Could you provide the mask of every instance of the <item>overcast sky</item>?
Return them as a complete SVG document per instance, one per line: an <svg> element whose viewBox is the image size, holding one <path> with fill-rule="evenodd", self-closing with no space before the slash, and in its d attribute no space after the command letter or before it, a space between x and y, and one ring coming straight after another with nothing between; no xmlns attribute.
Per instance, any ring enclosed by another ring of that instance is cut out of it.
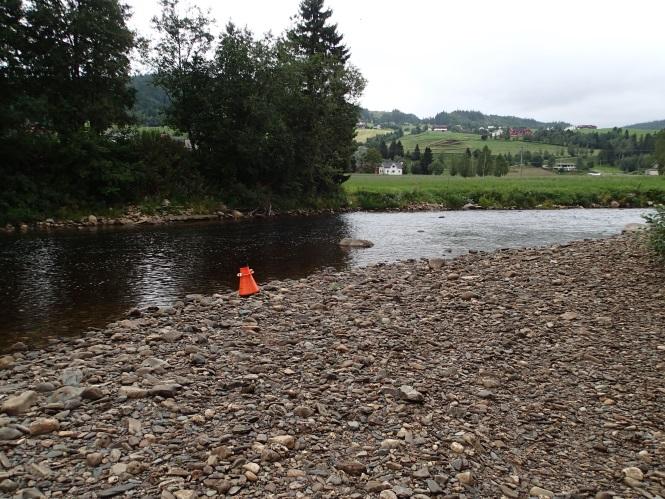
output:
<svg viewBox="0 0 665 499"><path fill-rule="evenodd" d="M326 5L333 10L333 18L352 53L352 60L368 81L361 105L373 110L391 110L395 108L426 118L442 110L471 109L490 114L513 115L547 121L566 121L575 124L595 124L602 127L623 125L665 118L665 0L608 1L594 0L559 0L555 2L494 0L459 1L429 0L327 0ZM280 35L291 23L290 17L298 11L299 0L183 0L183 4L195 5L210 10L220 29L230 19L260 35L269 31ZM150 33L150 19L159 12L158 0L127 0L134 10L133 27L146 36Z"/></svg>

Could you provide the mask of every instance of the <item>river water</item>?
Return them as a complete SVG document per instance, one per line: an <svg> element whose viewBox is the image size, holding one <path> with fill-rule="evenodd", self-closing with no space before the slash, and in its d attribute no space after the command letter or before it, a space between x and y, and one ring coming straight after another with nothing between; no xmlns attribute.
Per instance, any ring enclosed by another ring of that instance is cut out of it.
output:
<svg viewBox="0 0 665 499"><path fill-rule="evenodd" d="M142 227L105 228L0 236L0 346L16 340L81 333L91 327L99 327L120 317L130 308L152 304L164 306L189 293L208 294L236 289L238 267L249 262L260 284L275 279L302 278L323 267L332 267L341 270L382 261L438 256L453 257L471 250L490 250L506 247L540 246L580 239L604 237L619 233L627 223L640 223L645 210L571 209L547 211L476 211L397 213L353 213L316 217L264 219L238 222ZM344 237L371 239L375 244L374 248L347 250L340 248L337 243Z"/></svg>

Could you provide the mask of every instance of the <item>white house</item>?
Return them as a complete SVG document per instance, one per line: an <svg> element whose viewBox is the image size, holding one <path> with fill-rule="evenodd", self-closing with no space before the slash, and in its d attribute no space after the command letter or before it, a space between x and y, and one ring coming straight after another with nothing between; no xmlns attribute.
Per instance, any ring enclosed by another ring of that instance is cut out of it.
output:
<svg viewBox="0 0 665 499"><path fill-rule="evenodd" d="M655 176L659 175L658 163L656 163L650 168L645 170L645 175L651 176Z"/></svg>
<svg viewBox="0 0 665 499"><path fill-rule="evenodd" d="M447 132L448 130L448 126L442 125L433 125L432 127L432 131L439 132Z"/></svg>
<svg viewBox="0 0 665 499"><path fill-rule="evenodd" d="M381 166L378 169L378 174L383 175L403 175L403 162L387 161L383 161Z"/></svg>

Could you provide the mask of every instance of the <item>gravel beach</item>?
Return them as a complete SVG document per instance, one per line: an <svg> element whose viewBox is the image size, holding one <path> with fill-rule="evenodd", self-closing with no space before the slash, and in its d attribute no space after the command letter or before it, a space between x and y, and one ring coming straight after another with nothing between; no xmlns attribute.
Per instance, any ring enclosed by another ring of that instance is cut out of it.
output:
<svg viewBox="0 0 665 499"><path fill-rule="evenodd" d="M563 497L598 498L665 497L665 269L653 263L633 235L547 247L471 254L449 261L437 259L375 265L340 273L331 268L301 280L272 282L251 298L241 299L235 293L209 296L191 295L170 307L131 311L125 319L77 338L54 339L40 347L17 344L0 358L0 497L142 497L187 499L208 497L415 498Z"/></svg>

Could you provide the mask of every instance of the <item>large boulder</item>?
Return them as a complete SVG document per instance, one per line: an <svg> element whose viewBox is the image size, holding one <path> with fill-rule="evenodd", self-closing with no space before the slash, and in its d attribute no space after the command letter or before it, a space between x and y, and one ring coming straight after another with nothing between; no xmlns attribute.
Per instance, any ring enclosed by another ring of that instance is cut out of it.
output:
<svg viewBox="0 0 665 499"><path fill-rule="evenodd" d="M373 247L374 243L368 240L347 238L343 238L338 244L343 247L364 248L368 248Z"/></svg>

